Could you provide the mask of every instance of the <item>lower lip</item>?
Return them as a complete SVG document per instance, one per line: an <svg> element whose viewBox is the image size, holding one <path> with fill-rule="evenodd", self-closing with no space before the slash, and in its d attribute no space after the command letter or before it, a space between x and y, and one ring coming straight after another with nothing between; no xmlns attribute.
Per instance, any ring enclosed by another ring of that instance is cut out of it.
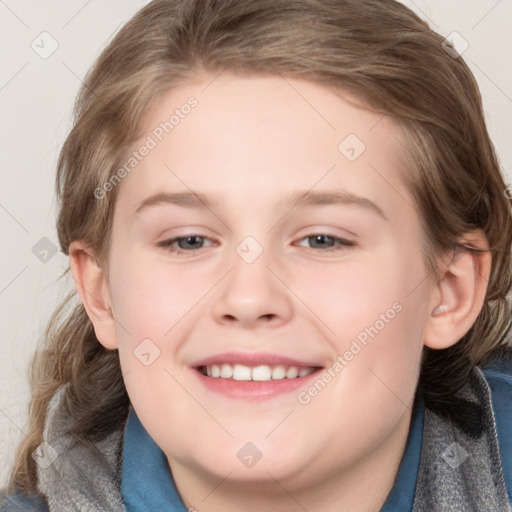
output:
<svg viewBox="0 0 512 512"><path fill-rule="evenodd" d="M304 377L299 377L292 379L283 378L285 379L262 381L240 381L232 379L207 377L194 368L194 372L205 387L211 391L224 395L230 398L250 400L251 399L255 400L268 399L286 393L290 393L297 390L306 385L320 373L321 369L316 370Z"/></svg>

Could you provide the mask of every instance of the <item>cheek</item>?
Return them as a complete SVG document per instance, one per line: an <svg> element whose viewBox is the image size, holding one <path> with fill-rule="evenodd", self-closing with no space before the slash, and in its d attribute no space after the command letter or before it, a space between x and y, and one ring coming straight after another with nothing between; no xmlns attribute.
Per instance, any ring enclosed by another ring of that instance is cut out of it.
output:
<svg viewBox="0 0 512 512"><path fill-rule="evenodd" d="M112 287L115 292L113 296L116 318L126 328L118 329L119 341L132 344L137 343L144 338L151 338L160 346L165 347L164 340L168 341L170 333L188 313L192 311L216 281L215 277L204 271L186 271L162 264L152 264L143 258L131 257L126 257L112 275Z"/></svg>
<svg viewBox="0 0 512 512"><path fill-rule="evenodd" d="M331 268L319 268L314 281L310 280L309 285L315 287L303 286L299 294L307 304L314 304L314 312L328 328L324 333L336 351L337 359L331 368L334 379L333 393L352 408L358 408L360 404L366 404L363 409L382 413L383 417L394 407L401 409L412 400L416 386L423 343L423 331L426 319L423 314L425 304L428 298L425 287L415 285L423 280L425 276L421 258L418 254L409 254L405 251L390 250L382 253L372 261L361 259L336 271ZM361 410L362 417L367 413ZM327 401L324 406L329 407Z"/></svg>
<svg viewBox="0 0 512 512"><path fill-rule="evenodd" d="M377 254L368 253L333 264L318 264L307 271L290 273L287 283L303 300L310 310L328 326L334 344L342 348L346 342L361 334L362 341L369 336L368 330L381 332L404 317L401 311L413 309L418 305L410 302L416 298L409 293L413 283L421 273L421 269L415 269L397 256L398 251L393 247L389 247Z"/></svg>

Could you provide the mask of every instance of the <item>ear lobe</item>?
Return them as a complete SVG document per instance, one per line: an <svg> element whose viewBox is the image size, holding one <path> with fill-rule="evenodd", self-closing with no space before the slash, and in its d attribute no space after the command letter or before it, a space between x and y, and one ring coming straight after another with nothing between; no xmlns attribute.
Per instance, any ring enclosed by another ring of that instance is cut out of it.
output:
<svg viewBox="0 0 512 512"><path fill-rule="evenodd" d="M97 264L92 249L79 241L75 241L70 245L69 252L70 264L71 270L77 289L87 313L94 327L95 333L97 338L104 347L108 349L113 349L117 348L117 339L115 327L115 322L106 278L103 272Z"/></svg>
<svg viewBox="0 0 512 512"><path fill-rule="evenodd" d="M491 257L485 237L481 233L475 242L474 233L471 238L472 245L484 252L474 252L464 249L455 252L454 256L448 265L442 278L436 283L425 329L424 344L433 349L445 349L457 343L472 327L484 304L491 267Z"/></svg>

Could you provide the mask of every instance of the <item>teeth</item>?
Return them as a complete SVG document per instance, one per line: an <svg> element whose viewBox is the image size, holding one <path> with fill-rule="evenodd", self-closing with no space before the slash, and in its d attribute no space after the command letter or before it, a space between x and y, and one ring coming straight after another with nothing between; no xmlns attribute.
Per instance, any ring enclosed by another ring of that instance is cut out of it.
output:
<svg viewBox="0 0 512 512"><path fill-rule="evenodd" d="M286 372L286 376L288 379L292 379L297 377L299 373L299 369L297 367L291 366L293 367L289 367Z"/></svg>
<svg viewBox="0 0 512 512"><path fill-rule="evenodd" d="M279 366L275 366L272 370L272 379L284 379L286 376L286 368L281 365L277 365Z"/></svg>
<svg viewBox="0 0 512 512"><path fill-rule="evenodd" d="M265 365L255 367L248 373L252 373L252 380L259 381L266 381L271 380L272 376L272 371L270 367Z"/></svg>
<svg viewBox="0 0 512 512"><path fill-rule="evenodd" d="M251 380L251 370L249 367L238 364L233 365L233 370L232 375L234 380Z"/></svg>
<svg viewBox="0 0 512 512"><path fill-rule="evenodd" d="M229 364L222 364L221 369L220 377L225 378L231 378L233 375L233 367Z"/></svg>
<svg viewBox="0 0 512 512"><path fill-rule="evenodd" d="M311 368L300 368L299 371L298 375L299 377L303 377L309 375L314 370Z"/></svg>
<svg viewBox="0 0 512 512"><path fill-rule="evenodd" d="M289 379L293 379L307 376L315 370L313 367L303 367L299 368L295 366L286 367L282 365L271 366L265 365L260 365L255 367L251 367L240 364L229 364L225 363L221 365L214 364L206 367L206 376L214 378L222 378L231 379L242 381L263 381Z"/></svg>

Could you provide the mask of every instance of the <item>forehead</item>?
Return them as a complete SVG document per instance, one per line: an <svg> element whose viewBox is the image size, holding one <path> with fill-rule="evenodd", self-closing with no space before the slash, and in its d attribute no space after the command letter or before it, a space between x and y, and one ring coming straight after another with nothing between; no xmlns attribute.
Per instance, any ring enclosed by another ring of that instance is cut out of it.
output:
<svg viewBox="0 0 512 512"><path fill-rule="evenodd" d="M307 81L276 76L258 76L244 77L222 74L182 85L165 93L146 114L141 137L130 150L137 152L144 146L150 147L123 180L118 200L133 213L140 205L142 199L160 192L189 192L207 195L218 205L240 208L280 202L294 192L330 188L365 197L380 205L382 209L399 211L412 205L403 204L408 195L400 176L404 166L403 149L397 128L388 117L356 106L356 99L343 92L335 91Z"/></svg>

